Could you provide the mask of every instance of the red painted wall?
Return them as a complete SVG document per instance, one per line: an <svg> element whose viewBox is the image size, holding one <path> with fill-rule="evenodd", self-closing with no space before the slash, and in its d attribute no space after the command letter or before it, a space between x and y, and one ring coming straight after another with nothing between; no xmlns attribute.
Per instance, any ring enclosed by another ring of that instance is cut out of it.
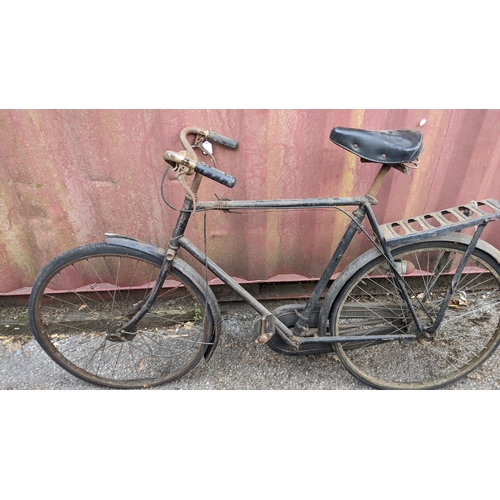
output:
<svg viewBox="0 0 500 500"><path fill-rule="evenodd" d="M162 203L159 192L161 178L165 167L162 155L166 149L181 150L178 132L185 126L199 126L239 140L239 147L235 152L214 146L218 167L236 176L238 181L232 190L209 181L203 183L200 195L205 199L225 198L248 199L348 196L366 193L377 171L373 164L359 164L359 159L329 142L329 134L334 125L375 129L420 128L424 135L425 148L418 170L407 177L394 170L380 192L376 214L383 223L487 197L500 198L500 110L66 110L0 110L0 294L28 292L41 266L62 251L81 244L104 240L104 232L115 232L165 246L177 215ZM248 213L237 214L208 213L208 253L232 275L249 280L274 280L277 275L296 274L308 277L318 277L343 231L347 218L333 210ZM203 214L197 214L186 235L202 247ZM183 191L173 182L168 182L166 193L179 207ZM500 247L500 233L493 223L486 231L485 239ZM347 261L369 246L361 236L346 257Z"/></svg>

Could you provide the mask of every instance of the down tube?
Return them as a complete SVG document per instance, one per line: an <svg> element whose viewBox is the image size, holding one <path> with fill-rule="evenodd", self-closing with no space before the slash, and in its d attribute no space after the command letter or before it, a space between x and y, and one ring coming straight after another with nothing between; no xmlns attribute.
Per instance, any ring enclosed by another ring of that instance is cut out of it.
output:
<svg viewBox="0 0 500 500"><path fill-rule="evenodd" d="M207 266L210 271L227 285L262 316L272 315L272 313L267 309L242 287L235 281L214 262L186 238L183 237L178 240L180 246L188 252L202 264ZM296 347L295 343L291 341L293 335L289 328L285 326L282 322L275 318L275 323L279 330L280 337L291 346Z"/></svg>

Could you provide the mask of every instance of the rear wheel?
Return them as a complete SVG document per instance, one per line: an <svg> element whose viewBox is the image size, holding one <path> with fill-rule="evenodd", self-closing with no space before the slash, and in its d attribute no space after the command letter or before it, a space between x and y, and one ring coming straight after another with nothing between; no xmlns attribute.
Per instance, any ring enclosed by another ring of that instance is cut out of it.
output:
<svg viewBox="0 0 500 500"><path fill-rule="evenodd" d="M347 342L335 344L337 354L347 369L360 380L374 388L411 389L428 389L442 387L465 376L490 357L500 343L500 266L494 259L477 248L468 260L455 293L435 337L427 341L375 341L353 344ZM373 260L357 271L340 292L332 311L330 329L337 336L353 335L370 337L375 334L398 334L415 333L414 322L406 304L401 298L395 280L384 259L380 257ZM467 245L448 242L423 242L402 247L393 251L394 258L403 271L407 289L420 321L426 326L432 325Z"/></svg>
<svg viewBox="0 0 500 500"><path fill-rule="evenodd" d="M121 328L138 309L153 287L162 261L141 251L105 244L96 244L74 249L56 258L43 269L34 286L30 300L30 323L36 339L53 360L72 374L91 383L116 388L145 388L165 383L181 377L197 365L210 344L214 330L213 318L202 291L191 279L173 266L162 291L150 310L140 321L132 331L122 332Z"/></svg>

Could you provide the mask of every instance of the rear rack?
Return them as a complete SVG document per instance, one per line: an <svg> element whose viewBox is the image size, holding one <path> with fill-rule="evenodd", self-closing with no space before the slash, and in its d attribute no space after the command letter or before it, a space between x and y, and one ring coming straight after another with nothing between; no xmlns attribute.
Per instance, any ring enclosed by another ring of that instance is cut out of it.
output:
<svg viewBox="0 0 500 500"><path fill-rule="evenodd" d="M500 202L494 199L487 199L479 202L471 201L470 203L408 219L381 225L380 229L389 246L394 246L442 235L451 232L458 232L469 227L475 226L485 222L488 223L500 219Z"/></svg>

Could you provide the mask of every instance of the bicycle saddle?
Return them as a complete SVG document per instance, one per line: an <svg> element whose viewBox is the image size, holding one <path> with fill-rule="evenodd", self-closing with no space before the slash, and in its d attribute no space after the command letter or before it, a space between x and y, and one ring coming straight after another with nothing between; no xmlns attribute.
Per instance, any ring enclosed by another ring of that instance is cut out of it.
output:
<svg viewBox="0 0 500 500"><path fill-rule="evenodd" d="M339 127L335 127L330 134L330 140L335 144L358 156L365 162L370 162L386 164L399 164L410 163L416 160L423 150L423 138L421 132L417 130L405 130L371 131L356 129Z"/></svg>

